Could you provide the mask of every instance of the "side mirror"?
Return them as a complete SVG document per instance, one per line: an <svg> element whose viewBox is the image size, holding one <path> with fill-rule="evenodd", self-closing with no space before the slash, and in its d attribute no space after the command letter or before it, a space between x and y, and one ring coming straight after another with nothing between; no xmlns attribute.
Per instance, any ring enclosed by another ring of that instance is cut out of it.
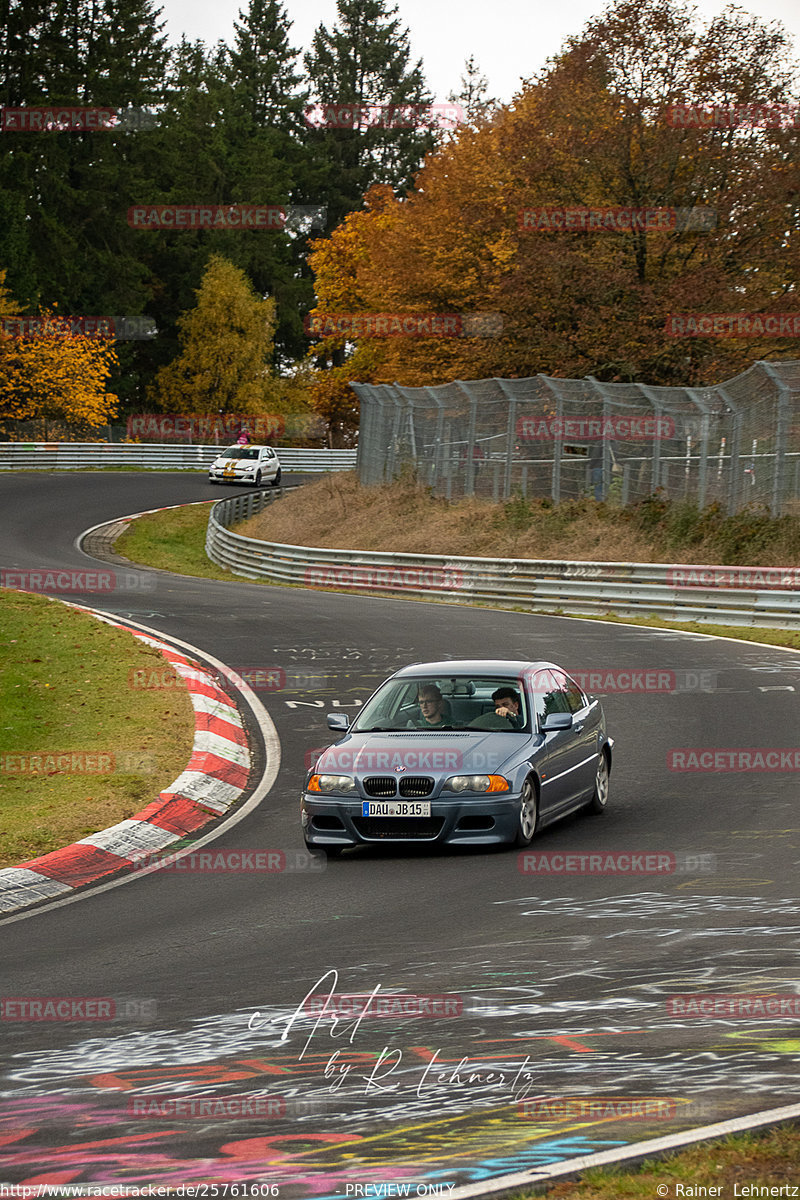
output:
<svg viewBox="0 0 800 1200"><path fill-rule="evenodd" d="M329 713L327 716L327 725L330 730L338 732L347 732L350 726L350 719L348 715L343 713Z"/></svg>
<svg viewBox="0 0 800 1200"><path fill-rule="evenodd" d="M542 732L545 733L570 729L573 724L573 713L551 713L546 716L541 728Z"/></svg>

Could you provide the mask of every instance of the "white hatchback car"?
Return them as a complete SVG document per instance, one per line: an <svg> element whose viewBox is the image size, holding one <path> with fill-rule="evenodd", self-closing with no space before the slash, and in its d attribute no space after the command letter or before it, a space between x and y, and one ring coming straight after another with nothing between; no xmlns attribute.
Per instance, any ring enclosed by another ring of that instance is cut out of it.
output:
<svg viewBox="0 0 800 1200"><path fill-rule="evenodd" d="M267 482L276 487L279 486L282 472L277 454L273 448L265 445L239 444L230 447L214 460L209 469L209 482L251 483L258 487Z"/></svg>

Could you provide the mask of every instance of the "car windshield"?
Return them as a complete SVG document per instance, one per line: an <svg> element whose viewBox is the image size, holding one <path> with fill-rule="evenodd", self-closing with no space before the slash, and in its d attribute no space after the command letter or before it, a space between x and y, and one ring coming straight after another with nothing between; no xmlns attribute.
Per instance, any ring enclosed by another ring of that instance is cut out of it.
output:
<svg viewBox="0 0 800 1200"><path fill-rule="evenodd" d="M528 729L528 714L524 692L518 679L510 677L459 675L455 676L402 678L387 681L362 709L352 727L354 732L397 731L410 729L431 731L464 730L478 731L519 732Z"/></svg>
<svg viewBox="0 0 800 1200"><path fill-rule="evenodd" d="M258 448L243 446L233 446L226 450L220 457L231 459L244 459L253 460L258 458Z"/></svg>

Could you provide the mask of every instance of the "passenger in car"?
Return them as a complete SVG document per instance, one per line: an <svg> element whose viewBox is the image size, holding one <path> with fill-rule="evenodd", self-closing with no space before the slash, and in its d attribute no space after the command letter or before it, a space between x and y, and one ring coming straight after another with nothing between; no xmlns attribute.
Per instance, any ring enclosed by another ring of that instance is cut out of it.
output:
<svg viewBox="0 0 800 1200"><path fill-rule="evenodd" d="M447 704L437 684L425 684L419 688L417 696L420 712L418 716L412 718L408 723L408 727L415 728L428 728L447 725L450 720L450 716Z"/></svg>

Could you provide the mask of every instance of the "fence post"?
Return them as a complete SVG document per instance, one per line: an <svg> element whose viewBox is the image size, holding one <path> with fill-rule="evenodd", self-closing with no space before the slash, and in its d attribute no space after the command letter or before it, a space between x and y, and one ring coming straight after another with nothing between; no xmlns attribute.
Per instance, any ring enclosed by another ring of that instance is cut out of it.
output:
<svg viewBox="0 0 800 1200"><path fill-rule="evenodd" d="M601 498L604 502L608 498L610 483L612 476L612 465L610 439L604 436L609 416L610 404L606 390L600 382L590 375L586 377L595 391L599 392L602 402L602 418L604 435L602 439L602 467Z"/></svg>
<svg viewBox="0 0 800 1200"><path fill-rule="evenodd" d="M778 408L775 436L775 449L771 501L771 516L776 517L780 516L783 508L783 499L782 495L789 421L789 403L790 389L769 362L763 361L758 364L767 372L778 388L777 404Z"/></svg>
<svg viewBox="0 0 800 1200"><path fill-rule="evenodd" d="M661 420L663 412L663 405L652 387L642 384L637 384L638 388L650 403L654 410L656 434L653 442L651 472L651 487L654 492L659 485L661 458L661 439L659 435L661 428Z"/></svg>
<svg viewBox="0 0 800 1200"><path fill-rule="evenodd" d="M444 401L437 396L432 387L425 387L425 392L434 402L437 408L435 440L434 451L430 461L431 465L429 480L429 486L436 487L441 481L443 457L444 409Z"/></svg>
<svg viewBox="0 0 800 1200"><path fill-rule="evenodd" d="M496 382L504 395L508 398L509 404L506 435L507 439L503 489L503 500L510 499L513 468L513 461L516 432L516 397L507 384L505 380L497 378Z"/></svg>
<svg viewBox="0 0 800 1200"><path fill-rule="evenodd" d="M552 379L540 373L537 377L556 398L556 411L557 431L553 443L553 457L551 481L551 497L554 503L560 503L561 487L561 460L563 437L562 433L563 417L563 403L561 395Z"/></svg>
<svg viewBox="0 0 800 1200"><path fill-rule="evenodd" d="M706 506L707 489L708 467L709 437L709 416L707 412L701 415L701 442L698 485L697 503L698 509L702 509Z"/></svg>
<svg viewBox="0 0 800 1200"><path fill-rule="evenodd" d="M727 515L734 515L738 508L741 482L740 475L740 466L742 419L741 407L732 398L724 387L718 387L718 392L725 402L732 415L732 424L729 430L729 475L727 489Z"/></svg>
<svg viewBox="0 0 800 1200"><path fill-rule="evenodd" d="M466 450L466 467L464 496L475 496L475 480L474 457L477 408L477 397L460 381L454 381L455 385L467 398L470 404L468 434L468 440Z"/></svg>

